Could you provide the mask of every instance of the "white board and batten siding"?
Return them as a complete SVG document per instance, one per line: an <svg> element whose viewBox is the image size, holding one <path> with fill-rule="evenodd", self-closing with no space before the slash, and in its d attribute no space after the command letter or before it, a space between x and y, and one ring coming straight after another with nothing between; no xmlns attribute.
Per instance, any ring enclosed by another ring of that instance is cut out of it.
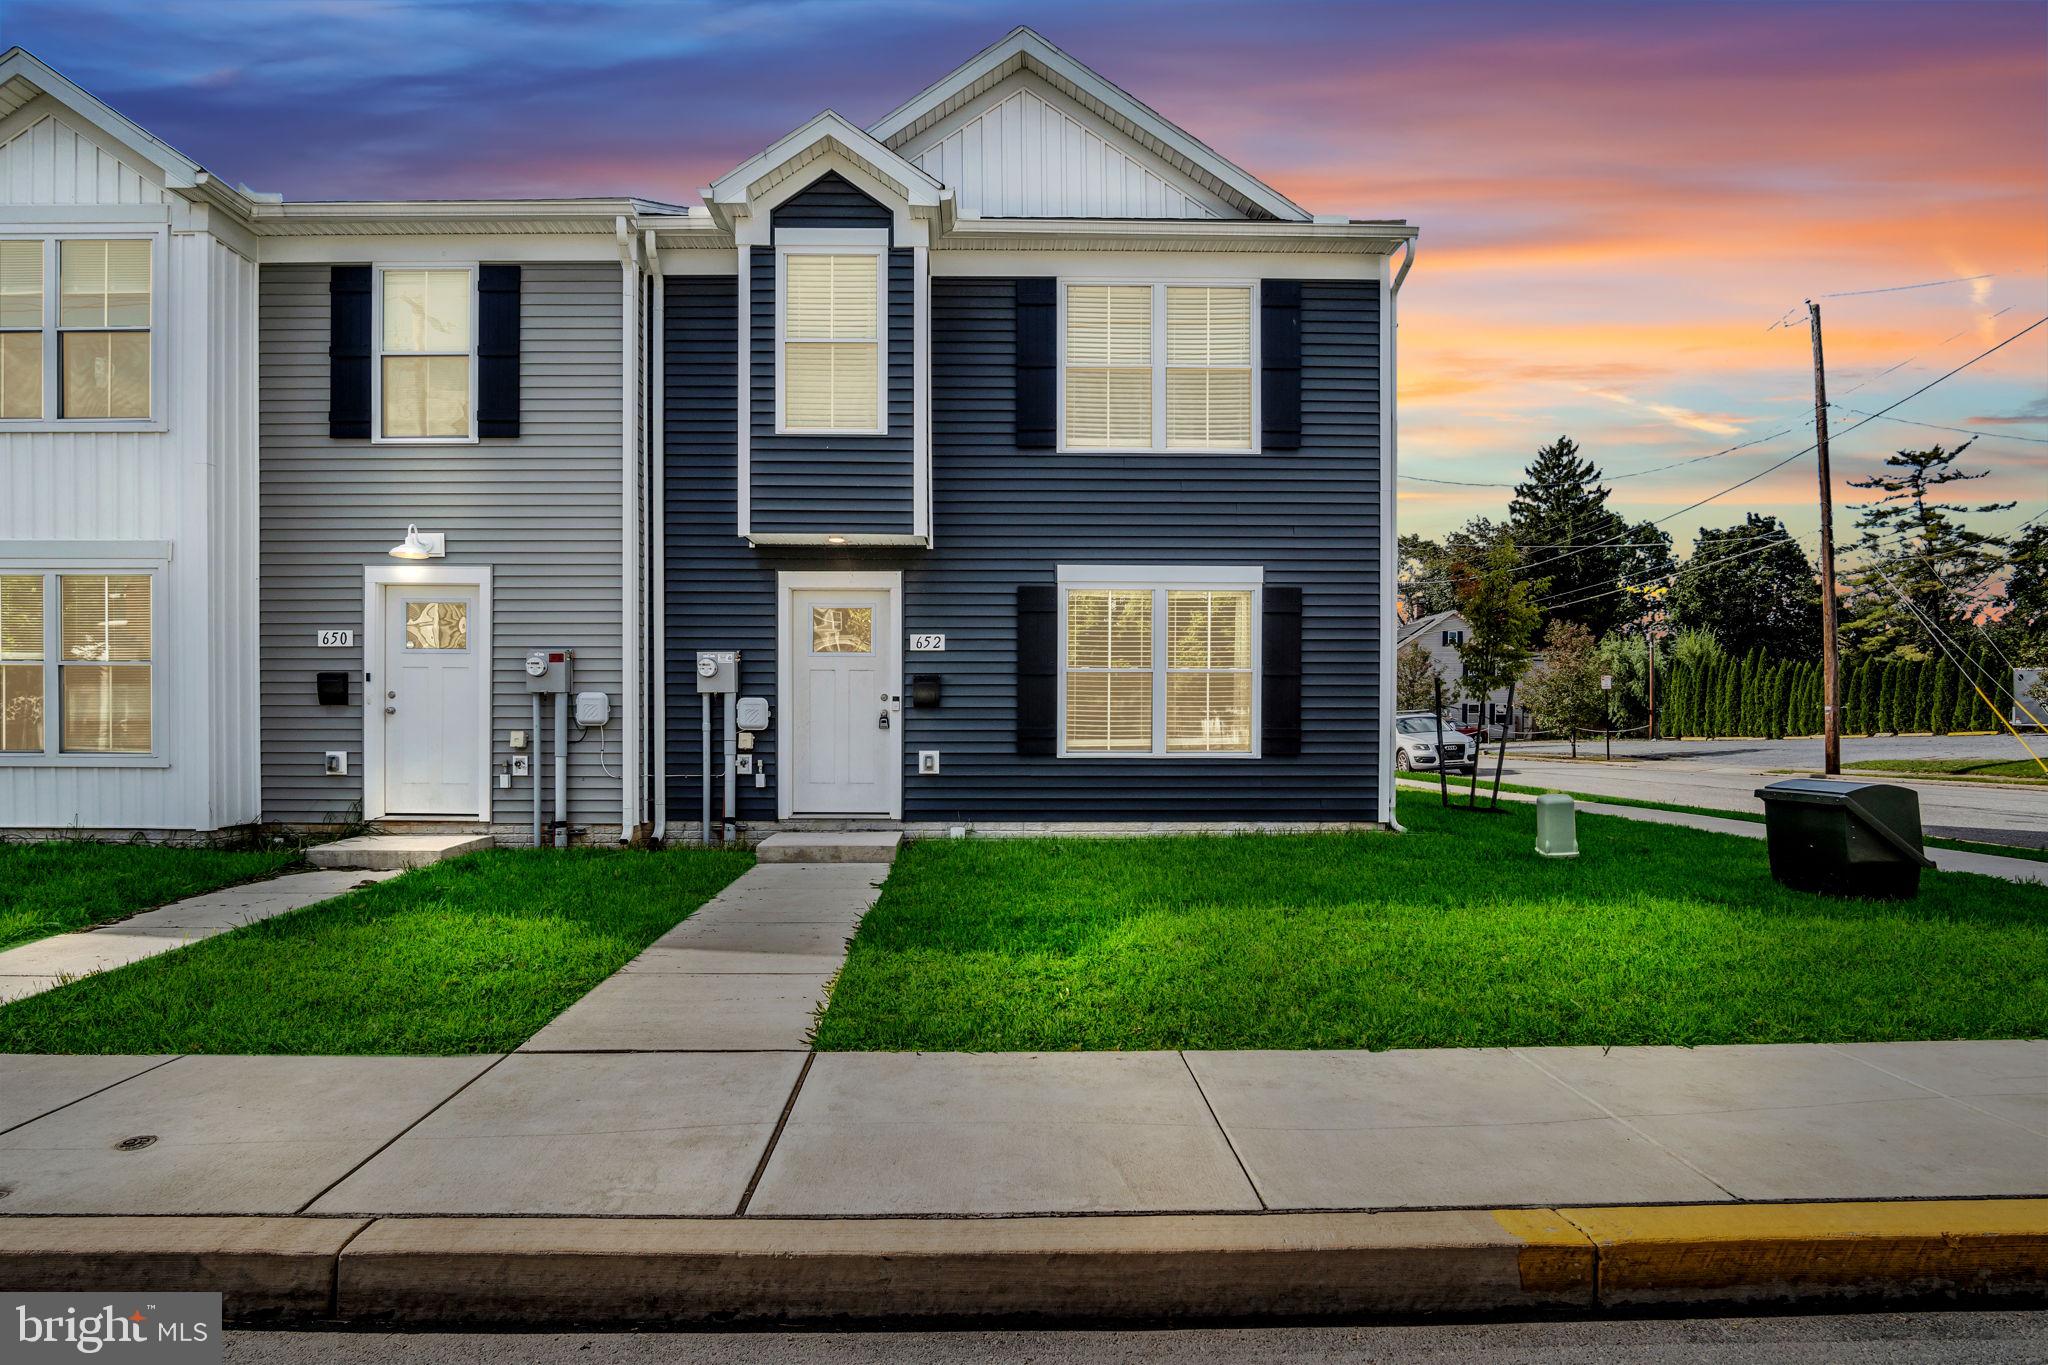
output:
<svg viewBox="0 0 2048 1365"><path fill-rule="evenodd" d="M616 263L527 263L522 267L520 437L449 445L383 445L329 438L329 266L273 263L262 267L261 318L263 808L266 820L313 825L341 823L362 809L364 765L364 569L397 564L386 553L411 524L446 535L447 554L433 566L491 569L492 590L491 763L509 761L508 731L531 728L523 665L528 649L565 646L576 652L573 687L610 695L614 721L602 735L570 728L570 820L595 835L619 828L621 757L621 285ZM510 790L490 787L492 825L518 839L530 820L532 781L519 776ZM327 669L349 673L350 705L321 706L315 676ZM351 647L322 649L316 641L320 630L354 631ZM323 755L330 749L349 754L348 775L326 776Z"/></svg>
<svg viewBox="0 0 2048 1365"><path fill-rule="evenodd" d="M1154 155L1104 127L1103 122L1035 76L1019 73L899 148L906 158L953 190L960 216L971 218L1229 219L1243 217Z"/></svg>
<svg viewBox="0 0 2048 1365"><path fill-rule="evenodd" d="M99 765L84 757L53 764L32 757L0 756L0 829L206 831L256 820L256 466L253 361L257 267L206 229L205 216L163 186L160 169L38 100L0 121L0 233L158 229L168 234L152 265L163 281L153 326L166 333L162 367L152 379L161 430L0 430L0 553L11 567L91 568L93 556L162 560L155 589L153 756L146 764ZM82 558L76 542L101 542Z"/></svg>

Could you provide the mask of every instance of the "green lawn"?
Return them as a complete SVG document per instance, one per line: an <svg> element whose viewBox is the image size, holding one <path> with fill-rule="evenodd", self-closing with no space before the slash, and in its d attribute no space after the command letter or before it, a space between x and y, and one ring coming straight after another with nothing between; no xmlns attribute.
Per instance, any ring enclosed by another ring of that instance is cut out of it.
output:
<svg viewBox="0 0 2048 1365"><path fill-rule="evenodd" d="M490 850L428 868L0 1008L0 1051L57 1053L466 1054L512 1049L752 865L748 852L698 849L657 852L614 850Z"/></svg>
<svg viewBox="0 0 2048 1365"><path fill-rule="evenodd" d="M1430 794L1402 794L1401 817L1412 833L1167 839L926 841L907 845L858 936L819 1029L820 1049L1031 1050L1176 1048L1310 1048L1767 1042L2020 1037L2048 1034L2048 888L1929 872L1918 900L1903 904L1833 901L1783 889L1769 879L1762 842L1611 817L1580 816L1581 858L1549 861L1533 856L1533 808L1515 805L1498 814L1443 812Z"/></svg>
<svg viewBox="0 0 2048 1365"><path fill-rule="evenodd" d="M206 848L104 843L79 839L28 843L0 842L0 950L56 934L79 930L216 889L278 873L301 860L297 850L233 851Z"/></svg>
<svg viewBox="0 0 2048 1365"><path fill-rule="evenodd" d="M1938 759L1891 759L1859 761L1845 764L1845 769L1890 771L1932 778L2036 782L2048 782L2048 775L2032 758L2006 760Z"/></svg>
<svg viewBox="0 0 2048 1365"><path fill-rule="evenodd" d="M1676 812L1762 824L1765 818L1761 812L1737 811L1571 791L1559 788L1521 785L1503 782L1500 789L1504 793L1535 795L1553 793L1571 796L1580 803L1595 802L1609 805ZM1924 846L2036 861L2048 862L2048 850L2026 846L1964 840L1935 836L1924 836ZM1486 788L1482 786L1482 805ZM1454 800L1458 789L1453 786Z"/></svg>

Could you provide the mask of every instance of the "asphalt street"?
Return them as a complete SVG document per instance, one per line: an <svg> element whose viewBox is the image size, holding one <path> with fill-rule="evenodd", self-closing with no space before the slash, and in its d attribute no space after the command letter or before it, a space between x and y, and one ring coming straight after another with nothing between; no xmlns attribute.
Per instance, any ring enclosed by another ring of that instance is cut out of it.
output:
<svg viewBox="0 0 2048 1365"><path fill-rule="evenodd" d="M1957 1310L1907 1313L1881 1312L1795 1316L1133 1331L790 1333L375 1333L239 1332L228 1335L226 1359L237 1365L652 1365L933 1365L993 1361L1056 1365L1065 1362L1195 1362L1554 1362L1674 1365L1860 1365L2048 1362L2048 1311Z"/></svg>
<svg viewBox="0 0 2048 1365"><path fill-rule="evenodd" d="M1794 772L1816 772L1822 762L1819 740L1808 740L1617 741L1613 747L1613 764L1605 763L1599 740L1581 742L1578 761L1569 761L1564 744L1510 742L1504 772L1507 782L1731 811L1761 811L1755 790ZM1923 824L1930 835L2048 848L2048 787L1910 780L1869 774L1866 779L1910 786L1919 794ZM1928 758L2025 758L2025 751L2009 736L1845 737L1843 763L1872 760ZM2029 736L2029 742L2048 759L2048 740ZM1844 777L1856 779L1867 775L1845 770ZM1483 772L1492 772L1490 752Z"/></svg>

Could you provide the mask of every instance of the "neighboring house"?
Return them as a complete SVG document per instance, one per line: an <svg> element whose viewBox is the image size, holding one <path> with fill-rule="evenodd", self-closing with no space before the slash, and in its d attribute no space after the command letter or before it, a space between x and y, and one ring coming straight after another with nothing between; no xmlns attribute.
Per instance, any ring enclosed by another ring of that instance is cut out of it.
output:
<svg viewBox="0 0 2048 1365"><path fill-rule="evenodd" d="M1397 648L1419 645L1445 683L1445 718L1458 724L1500 726L1507 715L1508 689L1495 689L1486 699L1484 706L1464 693L1459 685L1465 673L1458 647L1468 639L1469 625L1459 612L1453 610L1434 613L1398 626ZM1528 709L1518 704L1514 709L1512 735L1528 735L1534 721ZM1542 660L1540 655L1533 657L1532 668Z"/></svg>
<svg viewBox="0 0 2048 1365"><path fill-rule="evenodd" d="M18 49L0 59L0 466L16 496L0 512L7 637L0 707L0 826L201 831L248 823L430 822L523 838L535 807L587 838L695 834L702 804L697 652L738 650L738 692L766 703L766 719L714 760L713 819L759 828L790 819L996 827L1179 822L1305 825L1390 819L1386 725L1392 692L1393 300L1415 229L1311 215L1027 29L1019 29L869 128L826 112L719 180L688 208L644 200L295 203L228 187ZM529 653L572 650L576 704L563 813L534 754Z"/></svg>

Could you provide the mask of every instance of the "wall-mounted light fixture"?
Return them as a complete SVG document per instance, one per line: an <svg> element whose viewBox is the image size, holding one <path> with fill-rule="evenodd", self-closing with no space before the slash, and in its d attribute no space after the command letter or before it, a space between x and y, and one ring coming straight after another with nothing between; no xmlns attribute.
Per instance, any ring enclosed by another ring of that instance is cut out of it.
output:
<svg viewBox="0 0 2048 1365"><path fill-rule="evenodd" d="M409 524L402 542L391 547L387 552L390 557L406 560L421 560L446 556L445 533L422 533L415 524Z"/></svg>
<svg viewBox="0 0 2048 1365"><path fill-rule="evenodd" d="M838 534L830 534L826 536L826 543L833 545L843 545L847 543L847 539L844 535Z"/></svg>

